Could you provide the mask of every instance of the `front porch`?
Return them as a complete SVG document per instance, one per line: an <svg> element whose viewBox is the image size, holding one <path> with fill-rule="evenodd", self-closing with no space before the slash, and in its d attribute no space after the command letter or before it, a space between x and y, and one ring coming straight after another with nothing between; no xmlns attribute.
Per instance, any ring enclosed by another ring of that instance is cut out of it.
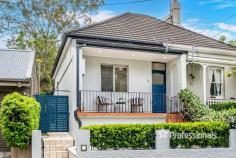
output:
<svg viewBox="0 0 236 158"><path fill-rule="evenodd" d="M165 117L170 103L171 97L176 96L179 90L186 87L186 54L171 54L135 51L88 47L84 47L81 49L80 64L80 90L79 92L80 100L78 116L82 117L93 116L114 116L157 117Z"/></svg>
<svg viewBox="0 0 236 158"><path fill-rule="evenodd" d="M231 101L235 101L236 95L236 88L235 90L236 82L236 76L228 77L225 74L230 71L232 71L232 68L236 66L233 65L207 62L191 62L187 64L186 68L187 80L187 88L188 88L193 91L200 97L204 104L208 105L216 103Z"/></svg>
<svg viewBox="0 0 236 158"><path fill-rule="evenodd" d="M153 93L145 92L147 93L141 92L105 92L101 91L83 90L84 91L80 91L81 97L81 104L79 108L80 112L105 113L125 113L123 114L132 113L136 114L139 113L148 113L146 114L155 113L166 113L166 110L167 98L165 93Z"/></svg>

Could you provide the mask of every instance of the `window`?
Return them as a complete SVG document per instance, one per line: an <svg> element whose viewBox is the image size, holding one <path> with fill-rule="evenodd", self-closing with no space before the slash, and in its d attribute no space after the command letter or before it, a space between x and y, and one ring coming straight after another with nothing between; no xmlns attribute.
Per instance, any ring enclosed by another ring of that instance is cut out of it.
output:
<svg viewBox="0 0 236 158"><path fill-rule="evenodd" d="M163 74L157 73L153 73L152 76L152 84L163 85L165 84L165 75Z"/></svg>
<svg viewBox="0 0 236 158"><path fill-rule="evenodd" d="M101 90L104 91L110 91L123 92L127 92L128 87L127 78L127 66L115 65L101 65Z"/></svg>
<svg viewBox="0 0 236 158"><path fill-rule="evenodd" d="M101 68L101 79L102 91L113 91L113 66L107 65L102 65Z"/></svg>
<svg viewBox="0 0 236 158"><path fill-rule="evenodd" d="M224 96L223 95L223 68L211 67L210 73L211 77L210 80L211 78L211 82L210 91L211 97L215 98L220 97Z"/></svg>

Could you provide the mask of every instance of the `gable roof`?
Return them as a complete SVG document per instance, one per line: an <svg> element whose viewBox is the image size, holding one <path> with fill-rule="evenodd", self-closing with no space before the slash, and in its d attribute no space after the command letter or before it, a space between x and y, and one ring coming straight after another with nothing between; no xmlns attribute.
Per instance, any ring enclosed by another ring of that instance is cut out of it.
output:
<svg viewBox="0 0 236 158"><path fill-rule="evenodd" d="M0 80L7 80L17 81L26 80L30 79L32 75L33 65L35 61L35 53L31 51L19 50L8 50L0 49Z"/></svg>
<svg viewBox="0 0 236 158"><path fill-rule="evenodd" d="M234 47L219 41L203 35L189 30L182 27L176 26L160 20L153 17L134 13L126 13L119 16L114 17L104 21L76 30L69 32L78 35L111 38L116 39L133 40L149 42L161 42L175 44L195 46L221 49L236 50L236 47Z"/></svg>
<svg viewBox="0 0 236 158"><path fill-rule="evenodd" d="M52 76L54 75L58 63L66 42L68 37L75 38L78 44L84 44L94 46L110 47L119 48L140 50L167 53L166 50L170 53L180 54L181 53L188 53L183 50L172 49L167 49L164 43L184 45L191 46L221 49L236 51L236 47L230 45L211 38L198 33L192 31L179 26L173 25L164 21L155 18L150 16L140 14L132 13L125 13L118 16L84 27L80 29L69 31L64 37L59 49L52 71Z"/></svg>

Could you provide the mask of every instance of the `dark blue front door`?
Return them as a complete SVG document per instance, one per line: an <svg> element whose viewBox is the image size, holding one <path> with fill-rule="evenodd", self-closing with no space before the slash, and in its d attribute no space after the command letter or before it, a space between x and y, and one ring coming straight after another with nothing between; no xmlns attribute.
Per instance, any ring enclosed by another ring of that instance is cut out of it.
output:
<svg viewBox="0 0 236 158"><path fill-rule="evenodd" d="M166 91L166 73L165 71L153 70L152 73L152 97L152 105L153 113L165 113L166 111L166 95L165 97Z"/></svg>

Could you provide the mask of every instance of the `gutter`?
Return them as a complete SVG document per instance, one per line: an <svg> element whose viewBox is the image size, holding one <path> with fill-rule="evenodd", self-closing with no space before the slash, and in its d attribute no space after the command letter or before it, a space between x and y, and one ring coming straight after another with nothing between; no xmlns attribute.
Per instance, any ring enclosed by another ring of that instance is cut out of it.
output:
<svg viewBox="0 0 236 158"><path fill-rule="evenodd" d="M0 80L0 86L4 86L17 87L30 87L31 85L31 84L30 80L17 80L19 81L11 80Z"/></svg>
<svg viewBox="0 0 236 158"><path fill-rule="evenodd" d="M82 125L82 123L80 119L78 118L77 114L79 110L79 104L81 103L81 99L80 86L79 88L80 83L79 78L80 78L79 74L80 76L80 69L79 65L80 65L78 61L79 61L79 52L80 54L79 50L79 46L77 44L76 49L76 104L77 108L74 112L74 115L75 119L77 122L80 128Z"/></svg>
<svg viewBox="0 0 236 158"><path fill-rule="evenodd" d="M204 47L196 46L197 49L200 53L215 54L230 56L236 56L236 49L234 50L225 49L221 48L223 49L214 48ZM186 45L174 44L168 43L170 44L168 44L170 48L178 50L189 51L191 52L193 47L193 46Z"/></svg>
<svg viewBox="0 0 236 158"><path fill-rule="evenodd" d="M166 52L166 47L164 43L162 42L149 42L145 41L131 40L116 38L105 37L93 36L82 35L78 34L80 35L73 35L73 38L76 38L78 44L85 44L88 46L96 46L114 48L126 49L140 51L153 52L157 53L157 52L173 54L186 54L189 52L182 50L168 49L168 52ZM135 46L137 46L140 48L135 48ZM108 44L106 43L111 42ZM113 46L112 44L113 41Z"/></svg>

